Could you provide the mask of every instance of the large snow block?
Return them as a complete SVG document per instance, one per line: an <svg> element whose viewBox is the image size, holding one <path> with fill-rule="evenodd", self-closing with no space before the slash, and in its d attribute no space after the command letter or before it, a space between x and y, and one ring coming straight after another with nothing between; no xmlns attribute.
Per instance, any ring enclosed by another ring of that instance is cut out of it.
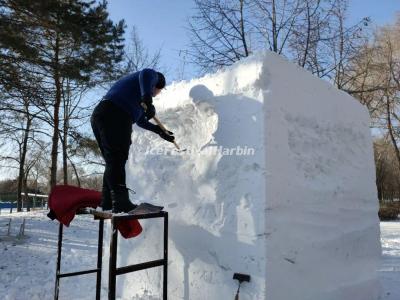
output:
<svg viewBox="0 0 400 300"><path fill-rule="evenodd" d="M163 205L170 212L169 269L169 299L234 299L238 283L232 279L233 273L238 272L251 275L251 282L241 285L241 299L302 300L373 300L379 297L376 272L380 253L379 230L372 147L367 110L354 99L276 55L269 53L251 57L217 73L187 82L181 82L170 85L155 102L159 118L175 133L178 144L188 151L181 153L176 152L171 144L135 126L127 169L127 185L137 191L132 199ZM144 231L138 238L120 241L119 266L162 258L162 224L149 220L142 223ZM151 269L136 275L124 276L118 279L118 294L124 299L159 299L162 292L162 269Z"/></svg>
<svg viewBox="0 0 400 300"><path fill-rule="evenodd" d="M372 141L369 126L369 116L366 108L347 94L337 90L328 83L313 77L304 70L278 59L267 58L264 68L264 82L269 81L268 87L264 92L265 116L265 148L267 172L266 183L266 199L267 203L266 226L268 234L267 245L267 293L271 299L338 300L351 299L366 300L378 298L379 290L376 272L380 256L378 208Z"/></svg>

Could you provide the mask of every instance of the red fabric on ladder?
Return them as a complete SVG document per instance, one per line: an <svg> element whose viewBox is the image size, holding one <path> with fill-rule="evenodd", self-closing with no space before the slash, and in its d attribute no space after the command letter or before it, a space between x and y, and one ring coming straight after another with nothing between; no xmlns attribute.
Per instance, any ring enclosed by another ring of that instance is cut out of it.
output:
<svg viewBox="0 0 400 300"><path fill-rule="evenodd" d="M88 207L95 208L101 203L101 193L97 191L77 187L68 185L56 185L52 190L49 196L48 205L51 210L51 213L59 222L68 227L70 223L79 209ZM134 219L135 220L128 220L120 221L117 227L119 231L124 238L129 238L137 236L142 232L142 228L138 220Z"/></svg>
<svg viewBox="0 0 400 300"><path fill-rule="evenodd" d="M70 223L74 218L76 213L79 209L88 207L95 208L100 204L101 200L101 193L97 191L66 185L56 185L51 191L49 197L48 204L49 208L53 211L57 220L64 225L68 227Z"/></svg>

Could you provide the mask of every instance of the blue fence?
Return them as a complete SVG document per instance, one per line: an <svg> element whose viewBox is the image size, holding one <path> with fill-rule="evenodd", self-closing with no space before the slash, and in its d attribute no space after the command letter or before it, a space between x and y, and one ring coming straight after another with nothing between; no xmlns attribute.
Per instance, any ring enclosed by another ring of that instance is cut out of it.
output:
<svg viewBox="0 0 400 300"><path fill-rule="evenodd" d="M0 202L0 209L13 208L17 208L17 204L14 202L10 203L12 202Z"/></svg>

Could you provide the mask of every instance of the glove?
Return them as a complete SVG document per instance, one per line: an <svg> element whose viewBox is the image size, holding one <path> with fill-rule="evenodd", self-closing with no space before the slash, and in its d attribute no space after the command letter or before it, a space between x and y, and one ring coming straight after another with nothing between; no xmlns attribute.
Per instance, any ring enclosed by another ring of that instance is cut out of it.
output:
<svg viewBox="0 0 400 300"><path fill-rule="evenodd" d="M148 120L152 119L155 115L156 111L154 105L152 104L148 105L147 106L147 110L146 108L145 113L147 120Z"/></svg>
<svg viewBox="0 0 400 300"><path fill-rule="evenodd" d="M143 96L142 97L142 103L144 103L147 108L146 110L145 108L145 113L147 120L149 120L153 118L155 114L155 108L153 104L152 105L153 101L151 95L145 95Z"/></svg>
<svg viewBox="0 0 400 300"><path fill-rule="evenodd" d="M162 138L167 141L173 143L175 139L174 135L173 135L174 133L170 131L169 132L168 130L166 134L162 129L159 134L161 138Z"/></svg>

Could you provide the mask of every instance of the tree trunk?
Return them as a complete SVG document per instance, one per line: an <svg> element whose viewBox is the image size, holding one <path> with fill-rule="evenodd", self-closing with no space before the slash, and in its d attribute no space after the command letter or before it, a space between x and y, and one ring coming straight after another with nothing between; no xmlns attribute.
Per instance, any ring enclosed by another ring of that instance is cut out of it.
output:
<svg viewBox="0 0 400 300"><path fill-rule="evenodd" d="M71 159L70 158L70 162L75 174L77 182L78 187L81 187L81 183L80 179L79 174L74 163L73 163Z"/></svg>
<svg viewBox="0 0 400 300"><path fill-rule="evenodd" d="M63 161L63 182L64 184L68 184L68 163L67 158L68 160L67 152L68 124L68 117L66 111L64 114L64 118L63 135L62 141ZM66 108L67 107L64 107L64 111Z"/></svg>
<svg viewBox="0 0 400 300"><path fill-rule="evenodd" d="M25 127L23 140L22 144L21 151L19 166L19 171L17 189L17 210L18 212L22 211L22 192L24 177L25 177L24 170L26 157L29 134L32 120L28 113L27 115L26 125Z"/></svg>
<svg viewBox="0 0 400 300"><path fill-rule="evenodd" d="M56 185L57 179L57 167L58 153L59 131L59 112L61 101L61 86L59 70L59 38L58 33L56 38L55 55L55 61L54 80L56 89L56 93L54 106L53 121L54 122L53 127L52 145L51 156L50 184L50 188L52 188Z"/></svg>
<svg viewBox="0 0 400 300"><path fill-rule="evenodd" d="M241 37L243 45L245 51L245 55L246 57L249 56L249 53L246 40L244 28L244 16L243 12L244 0L240 0L240 14L241 18L240 23L241 33Z"/></svg>
<svg viewBox="0 0 400 300"><path fill-rule="evenodd" d="M276 7L275 0L272 0L272 29L273 47L272 51L278 53L278 39L277 34L278 36L277 28L276 9Z"/></svg>
<svg viewBox="0 0 400 300"><path fill-rule="evenodd" d="M309 50L310 43L311 27L311 17L309 4L307 1L306 6L307 4L307 33L306 37L305 48L302 61L300 65L304 68L306 64Z"/></svg>
<svg viewBox="0 0 400 300"><path fill-rule="evenodd" d="M390 96L386 95L386 107L387 119L387 123L389 134L391 138L392 143L395 150L399 171L400 169L400 151L397 144L396 139L394 135L392 123L391 119L390 102L389 97Z"/></svg>
<svg viewBox="0 0 400 300"><path fill-rule="evenodd" d="M383 201L382 196L382 187L379 185L377 185L377 190L379 203L381 203L383 202L382 199Z"/></svg>
<svg viewBox="0 0 400 300"><path fill-rule="evenodd" d="M24 165L22 162L22 153L23 151L21 149L21 153L19 165L19 170L17 186L17 212L21 212L22 210L22 190L24 171Z"/></svg>
<svg viewBox="0 0 400 300"><path fill-rule="evenodd" d="M340 6L339 8L339 32L340 36L339 51L339 60L336 65L336 85L338 89L342 89L342 79L344 72L344 63L343 58L344 60L344 42L345 44L344 37L344 23L343 25L344 19L343 21L344 15L343 17L344 12L342 10Z"/></svg>
<svg viewBox="0 0 400 300"><path fill-rule="evenodd" d="M28 196L27 187L28 171L27 171L24 177L23 184L23 191L24 195L25 203L27 210L28 211L30 211L31 207L31 204Z"/></svg>

